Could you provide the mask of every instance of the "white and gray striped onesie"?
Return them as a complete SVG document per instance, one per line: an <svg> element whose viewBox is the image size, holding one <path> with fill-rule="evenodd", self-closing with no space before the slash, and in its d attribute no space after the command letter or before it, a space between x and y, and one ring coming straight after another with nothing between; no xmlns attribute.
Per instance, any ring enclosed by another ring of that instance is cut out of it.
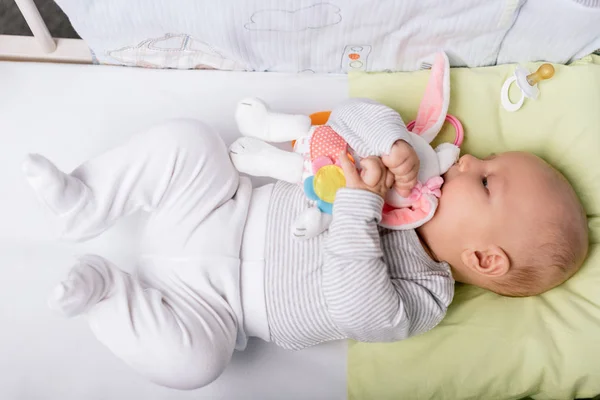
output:
<svg viewBox="0 0 600 400"><path fill-rule="evenodd" d="M300 187L280 182L253 190L248 178L240 177L229 159L227 149L218 134L205 124L191 120L172 120L136 136L126 144L86 162L68 175L40 155L30 155L23 168L33 189L64 226L67 238L81 241L100 234L121 217L143 209L151 214L141 242L136 275L127 274L100 256L85 256L74 266L67 280L56 287L49 302L68 317L84 313L96 337L127 364L156 383L182 389L200 388L215 379L224 371L235 349L244 349L248 337L259 337L289 349L299 349L329 340L348 338L364 341L396 341L427 331L441 321L453 296L453 281L448 264L431 261L414 231L391 231L377 227L384 201L370 192L342 189L336 197L330 231L312 240L296 241L290 233L292 220L309 205ZM362 155L386 153L395 141L404 138L406 130L397 112L373 102L349 101L331 115L332 126Z"/></svg>
<svg viewBox="0 0 600 400"><path fill-rule="evenodd" d="M299 241L290 236L290 227L296 215L308 206L305 196L296 186L280 182L275 185L272 195L267 233L265 284L270 336L270 340L285 348L300 349L326 341L347 338L368 342L387 342L401 340L430 330L441 321L452 298L454 283L447 263L436 263L426 254L414 230L392 231L377 226L383 206L383 199L375 194L359 190L343 189L338 193L334 205L333 220L328 232L312 240Z"/></svg>

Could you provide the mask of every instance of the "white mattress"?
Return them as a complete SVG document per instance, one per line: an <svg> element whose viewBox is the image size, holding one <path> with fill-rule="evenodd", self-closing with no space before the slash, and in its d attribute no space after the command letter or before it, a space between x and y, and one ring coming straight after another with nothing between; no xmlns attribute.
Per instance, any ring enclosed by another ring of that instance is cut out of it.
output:
<svg viewBox="0 0 600 400"><path fill-rule="evenodd" d="M128 399L346 399L346 346L344 342L331 343L298 352L288 352L260 341L252 341L246 351L236 354L232 363L221 378L206 388L190 392L180 392L155 386L138 376L95 340L83 319L66 320L53 314L46 308L45 299L51 287L64 276L76 254L92 252L103 255L122 266L131 265L134 259L136 231L141 223L139 216L130 218L97 239L81 244L58 243L52 218L37 202L21 175L20 162L27 152L41 152L68 171L84 160L119 143L136 131L165 118L183 116L200 118L218 127L229 144L237 135L232 116L236 102L244 96L260 96L280 110L308 113L328 109L347 96L346 76L302 75L193 71L147 70L112 67L17 63L0 63L0 319L0 399L19 399Z"/></svg>

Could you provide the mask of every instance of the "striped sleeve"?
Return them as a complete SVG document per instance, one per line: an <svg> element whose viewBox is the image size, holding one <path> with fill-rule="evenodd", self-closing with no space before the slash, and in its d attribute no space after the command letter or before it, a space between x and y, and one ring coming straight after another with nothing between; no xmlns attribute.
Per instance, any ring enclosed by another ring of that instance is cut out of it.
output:
<svg viewBox="0 0 600 400"><path fill-rule="evenodd" d="M403 140L412 145L409 133L400 115L394 110L382 104L369 99L349 99L335 108L330 116L328 123L357 153L360 157L379 156L390 153L393 143L399 140Z"/></svg>
<svg viewBox="0 0 600 400"><path fill-rule="evenodd" d="M447 296L453 282L449 274L430 273L427 269L416 266L407 266L409 270L422 272L412 273L407 276L400 274L391 275L390 268L385 262L377 224L381 217L383 198L366 191L342 188L337 194L334 206L332 223L324 247L324 263L322 272L323 290L328 311L338 329L352 339L368 342L385 342L401 340L431 329L441 321L449 303Z"/></svg>

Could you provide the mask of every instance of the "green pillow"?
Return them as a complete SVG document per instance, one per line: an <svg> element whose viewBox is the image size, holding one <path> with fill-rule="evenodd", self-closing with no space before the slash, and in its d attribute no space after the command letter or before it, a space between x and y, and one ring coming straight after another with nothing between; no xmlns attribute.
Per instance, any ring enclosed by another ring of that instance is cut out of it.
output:
<svg viewBox="0 0 600 400"><path fill-rule="evenodd" d="M566 399L592 397L600 393L600 196L600 56L590 56L568 66L556 65L554 78L540 83L540 98L526 101L520 111L509 113L500 105L500 87L514 71L514 65L468 69L452 69L449 113L459 118L466 129L462 151L479 156L511 150L530 151L542 157L564 173L579 194L588 215L591 245L589 257L580 271L567 283L541 296L530 298L507 298L470 286L458 285L454 300L444 321L432 331L405 341L389 344L350 343L348 366L349 399L517 399L530 396L536 399ZM428 71L409 73L359 73L350 76L350 96L374 98L398 110L407 122L414 118L427 82ZM445 126L442 137L449 141L452 137L452 127ZM533 71L540 64L529 64L528 68Z"/></svg>

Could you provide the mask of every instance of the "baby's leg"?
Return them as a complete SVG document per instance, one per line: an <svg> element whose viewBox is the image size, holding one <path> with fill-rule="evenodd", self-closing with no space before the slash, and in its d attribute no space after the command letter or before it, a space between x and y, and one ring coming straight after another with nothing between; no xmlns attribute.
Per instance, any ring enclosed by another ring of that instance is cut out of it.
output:
<svg viewBox="0 0 600 400"><path fill-rule="evenodd" d="M98 256L84 256L73 269L66 281L57 286L49 302L51 307L69 316L85 314L96 337L118 357L138 372L158 384L179 389L193 389L207 385L219 376L230 361L235 345L237 330L234 314L223 299L210 289L200 295L175 273L171 273L164 286L159 289L147 287L131 276L123 272L106 260ZM170 273L171 265L161 269Z"/></svg>
<svg viewBox="0 0 600 400"><path fill-rule="evenodd" d="M247 98L238 103L235 116L240 131L242 135L256 138L269 142L286 142L298 139L303 136L307 135L311 125L311 118L305 115L297 115L278 113L271 111L265 103L258 99L254 98Z"/></svg>
<svg viewBox="0 0 600 400"><path fill-rule="evenodd" d="M242 137L234 142L230 147L230 156L233 163L237 170L252 176L268 177L293 183L298 183L302 181L304 159L301 154L285 151L277 148L259 139L252 137Z"/></svg>
<svg viewBox="0 0 600 400"><path fill-rule="evenodd" d="M39 155L30 155L24 165L24 170L31 185L37 194L59 218L64 227L64 237L75 240L83 240L96 236L113 224L118 218L132 213L140 209L151 211L166 208L176 208L180 217L193 208L197 214L206 215L233 197L238 187L239 175L229 160L226 147L218 135L209 127L195 120L174 120L162 124L134 137L126 144L88 161L69 174L62 173L51 162Z"/></svg>

